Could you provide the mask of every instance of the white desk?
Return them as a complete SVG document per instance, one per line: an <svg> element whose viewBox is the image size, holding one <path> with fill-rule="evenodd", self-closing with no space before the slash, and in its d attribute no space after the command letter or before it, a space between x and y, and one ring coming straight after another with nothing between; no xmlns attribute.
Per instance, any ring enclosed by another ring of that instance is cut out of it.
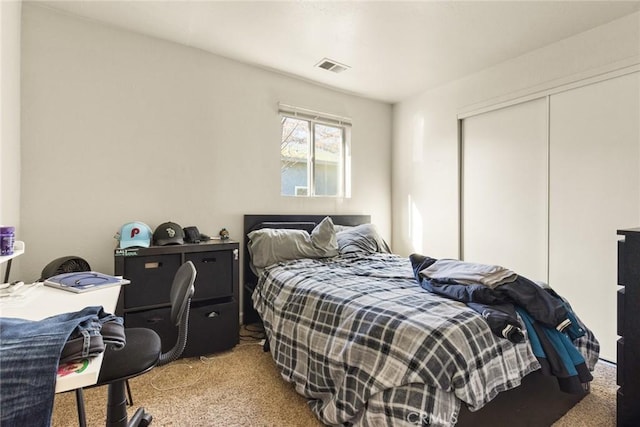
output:
<svg viewBox="0 0 640 427"><path fill-rule="evenodd" d="M37 320L62 313L79 311L88 306L102 306L106 312L114 314L121 286L114 286L98 290L78 294L44 286L33 290L21 300L0 302L0 316ZM81 373L72 373L64 376L58 375L55 392L61 392L96 384L103 356L101 355L91 359L89 364Z"/></svg>

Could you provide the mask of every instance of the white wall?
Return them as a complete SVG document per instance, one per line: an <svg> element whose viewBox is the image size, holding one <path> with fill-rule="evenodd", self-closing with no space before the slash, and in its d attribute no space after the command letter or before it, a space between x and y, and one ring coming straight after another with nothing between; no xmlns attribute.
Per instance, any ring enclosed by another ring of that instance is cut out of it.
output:
<svg viewBox="0 0 640 427"><path fill-rule="evenodd" d="M89 261L93 269L109 272L113 270L114 235L122 224L137 219L153 227L170 220L184 226L196 225L204 233L215 234L225 226L233 239L242 240L243 213L370 213L386 238L390 238L391 214L390 204L391 106L329 89L239 63L195 49L79 19L26 3L23 8L22 85L22 234L28 249L23 261L24 278L37 279L44 265L58 256L80 255ZM329 198L300 199L280 197L280 121L277 112L278 101L350 117L353 121L352 144L352 199Z"/></svg>
<svg viewBox="0 0 640 427"><path fill-rule="evenodd" d="M21 239L20 214L20 46L21 12L22 4L18 1L0 1L0 147L0 224L16 226L17 237ZM11 278L20 277L20 258L13 261ZM7 266L2 266L2 278L4 278L4 270Z"/></svg>
<svg viewBox="0 0 640 427"><path fill-rule="evenodd" d="M395 105L393 117L392 177L393 235L394 251L405 254L420 252L438 258L459 256L459 184L457 115L492 104L533 93L541 89L580 79L610 69L640 62L640 13L636 13L559 42L454 82L425 92Z"/></svg>

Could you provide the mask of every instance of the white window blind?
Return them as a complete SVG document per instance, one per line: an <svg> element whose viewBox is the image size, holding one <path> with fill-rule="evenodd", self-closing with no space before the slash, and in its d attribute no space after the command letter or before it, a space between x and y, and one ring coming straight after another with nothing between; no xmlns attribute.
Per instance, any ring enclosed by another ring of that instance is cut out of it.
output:
<svg viewBox="0 0 640 427"><path fill-rule="evenodd" d="M321 112L299 107L281 103L278 105L280 114L302 119L309 120L319 123L341 126L351 126L352 122L350 118L329 113Z"/></svg>

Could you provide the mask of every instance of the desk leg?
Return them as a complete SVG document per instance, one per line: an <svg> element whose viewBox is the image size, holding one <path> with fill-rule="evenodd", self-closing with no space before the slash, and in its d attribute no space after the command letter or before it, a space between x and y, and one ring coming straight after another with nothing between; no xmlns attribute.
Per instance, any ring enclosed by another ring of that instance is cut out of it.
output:
<svg viewBox="0 0 640 427"><path fill-rule="evenodd" d="M9 259L7 262L6 266L5 275L3 283L8 283L9 281L10 272L11 268L12 259Z"/></svg>
<svg viewBox="0 0 640 427"><path fill-rule="evenodd" d="M86 415L84 401L83 390L84 389L80 388L75 391L76 395L77 409L78 413L79 425L81 427L86 427Z"/></svg>

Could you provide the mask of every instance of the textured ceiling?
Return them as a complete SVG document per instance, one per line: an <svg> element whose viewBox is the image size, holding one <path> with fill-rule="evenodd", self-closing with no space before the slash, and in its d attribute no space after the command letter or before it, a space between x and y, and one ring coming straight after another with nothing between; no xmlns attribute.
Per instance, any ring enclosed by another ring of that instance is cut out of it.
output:
<svg viewBox="0 0 640 427"><path fill-rule="evenodd" d="M396 102L435 86L448 82L640 10L639 1L464 1L345 1L337 2L315 1L130 1L66 1L37 2L42 5L140 33L195 47L236 60L284 73L367 97L388 102ZM352 67L337 74L313 66L326 57Z"/></svg>

